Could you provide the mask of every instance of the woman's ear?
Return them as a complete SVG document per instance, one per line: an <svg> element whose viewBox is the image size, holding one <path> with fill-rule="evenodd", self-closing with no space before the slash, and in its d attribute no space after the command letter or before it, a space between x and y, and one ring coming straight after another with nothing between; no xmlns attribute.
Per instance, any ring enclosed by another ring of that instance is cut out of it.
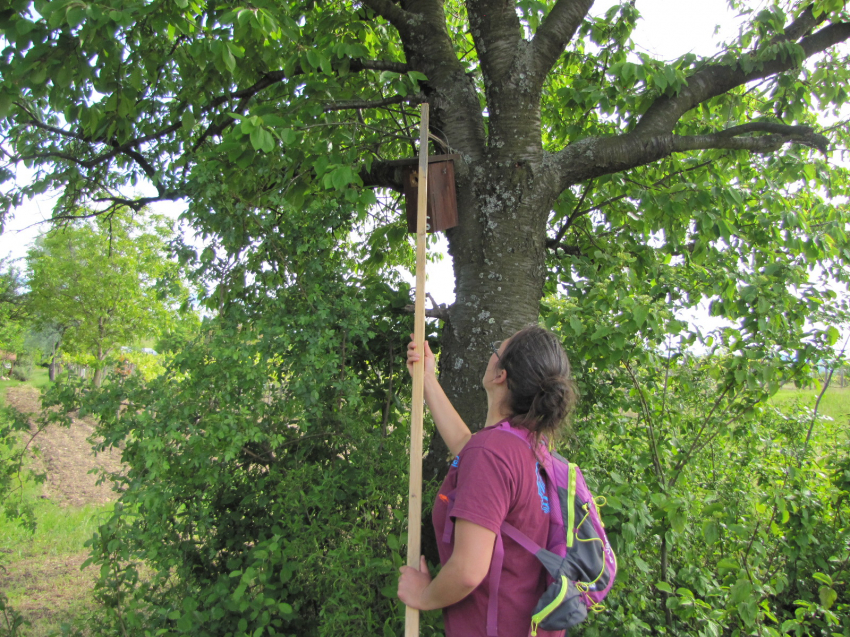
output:
<svg viewBox="0 0 850 637"><path fill-rule="evenodd" d="M493 381L491 381L495 384L505 384L507 380L507 371L502 368L496 368L494 372Z"/></svg>

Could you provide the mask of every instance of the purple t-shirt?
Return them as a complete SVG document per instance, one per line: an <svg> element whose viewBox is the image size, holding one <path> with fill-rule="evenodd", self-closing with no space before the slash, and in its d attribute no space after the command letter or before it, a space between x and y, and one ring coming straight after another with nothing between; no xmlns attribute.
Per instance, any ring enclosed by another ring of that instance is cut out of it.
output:
<svg viewBox="0 0 850 637"><path fill-rule="evenodd" d="M443 542L449 493L455 492L451 515L453 519L460 518L482 526L498 534L503 521L507 521L540 545L545 546L548 532L548 513L544 511L545 486L534 454L523 440L508 432L486 428L472 436L452 465L439 491L432 515L437 537L441 563L445 564L452 554L454 534L449 543ZM498 624L499 637L523 637L529 635L532 611L547 586L545 570L537 559L507 536L503 536L504 560L499 591ZM489 599L489 574L478 587L464 599L443 609L447 637L486 637L487 612ZM563 635L563 631L551 632L539 630L538 637Z"/></svg>

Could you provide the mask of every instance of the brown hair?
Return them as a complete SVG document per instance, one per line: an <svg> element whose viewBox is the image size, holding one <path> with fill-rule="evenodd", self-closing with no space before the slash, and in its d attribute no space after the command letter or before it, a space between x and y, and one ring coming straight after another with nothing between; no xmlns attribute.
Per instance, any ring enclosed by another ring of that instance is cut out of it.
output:
<svg viewBox="0 0 850 637"><path fill-rule="evenodd" d="M537 326L522 329L511 337L499 358L497 366L507 371L507 385L509 392L506 405L512 414L511 423L516 426L525 428L534 433L538 441L544 437L551 443L560 435L562 426L577 401L577 389L571 377L569 361L560 341L552 332Z"/></svg>

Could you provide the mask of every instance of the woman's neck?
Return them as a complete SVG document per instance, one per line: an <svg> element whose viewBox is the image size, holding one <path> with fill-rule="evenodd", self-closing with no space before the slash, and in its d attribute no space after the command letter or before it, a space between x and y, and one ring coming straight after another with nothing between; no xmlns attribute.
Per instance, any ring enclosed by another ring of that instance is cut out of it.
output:
<svg viewBox="0 0 850 637"><path fill-rule="evenodd" d="M500 398L504 397L488 394L488 409L487 416L484 427L495 425L511 417L511 412L505 408L505 401Z"/></svg>

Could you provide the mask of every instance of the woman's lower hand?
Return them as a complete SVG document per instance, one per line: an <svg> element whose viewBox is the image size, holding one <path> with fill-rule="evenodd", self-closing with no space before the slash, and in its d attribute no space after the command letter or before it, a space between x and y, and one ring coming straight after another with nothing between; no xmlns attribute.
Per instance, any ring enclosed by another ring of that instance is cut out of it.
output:
<svg viewBox="0 0 850 637"><path fill-rule="evenodd" d="M421 359L421 355L413 341L413 336L411 333L411 341L408 345L407 352L407 369L412 376L413 370L413 364ZM436 368L436 363L435 358L430 349L427 339L424 343L424 368L426 374L435 374Z"/></svg>
<svg viewBox="0 0 850 637"><path fill-rule="evenodd" d="M400 567L400 576L398 586L398 598L409 607L421 610L429 610L424 603L423 599L425 591L432 581L424 555L420 559L420 566L419 570L406 566Z"/></svg>

